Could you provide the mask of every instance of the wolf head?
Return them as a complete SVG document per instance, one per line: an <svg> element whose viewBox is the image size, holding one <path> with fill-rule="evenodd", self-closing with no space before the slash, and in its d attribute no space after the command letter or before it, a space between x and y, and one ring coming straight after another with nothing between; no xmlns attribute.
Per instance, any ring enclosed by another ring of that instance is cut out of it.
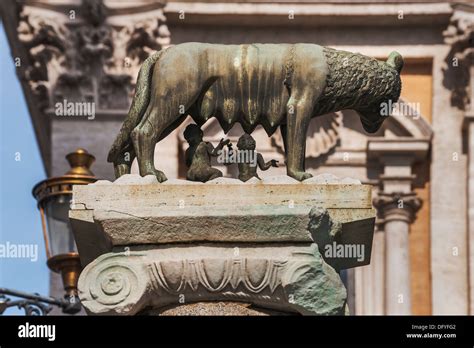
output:
<svg viewBox="0 0 474 348"><path fill-rule="evenodd" d="M381 126L383 122L391 112L391 108L398 100L401 90L400 72L403 66L403 57L398 53L393 51L385 62L360 54L324 47L325 56L328 67L328 71L325 88L315 108L315 114L319 115L347 109L355 110L359 115L364 129L370 133L376 132Z"/></svg>
<svg viewBox="0 0 474 348"><path fill-rule="evenodd" d="M377 81L371 81L369 91L370 97L366 99L367 103L359 105L356 109L360 117L364 130L369 133L373 133L379 130L383 122L391 113L392 108L399 98L401 90L401 84L400 73L404 64L402 56L397 52L392 52L385 63L381 62L378 69L368 73L376 74Z"/></svg>

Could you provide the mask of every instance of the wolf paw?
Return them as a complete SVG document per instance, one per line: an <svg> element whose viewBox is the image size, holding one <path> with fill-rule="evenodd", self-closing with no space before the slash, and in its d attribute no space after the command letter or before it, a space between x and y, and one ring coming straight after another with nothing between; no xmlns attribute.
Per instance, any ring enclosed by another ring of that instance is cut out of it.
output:
<svg viewBox="0 0 474 348"><path fill-rule="evenodd" d="M156 176L158 182L163 183L161 182L167 181L167 177L166 176L163 172L156 169L152 169L154 170L149 171L143 175L141 173L141 176L152 175Z"/></svg>
<svg viewBox="0 0 474 348"><path fill-rule="evenodd" d="M313 175L309 173L300 171L296 171L294 172L288 172L288 175L299 181L303 181L312 177Z"/></svg>

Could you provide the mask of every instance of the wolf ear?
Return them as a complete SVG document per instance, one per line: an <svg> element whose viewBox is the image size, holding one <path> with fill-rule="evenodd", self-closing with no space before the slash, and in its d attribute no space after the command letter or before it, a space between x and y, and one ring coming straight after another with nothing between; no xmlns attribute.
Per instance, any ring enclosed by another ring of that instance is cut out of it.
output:
<svg viewBox="0 0 474 348"><path fill-rule="evenodd" d="M398 53L398 52L394 51L390 53L388 58L387 59L386 64L391 67L395 69L400 73L403 67L404 63L403 57Z"/></svg>

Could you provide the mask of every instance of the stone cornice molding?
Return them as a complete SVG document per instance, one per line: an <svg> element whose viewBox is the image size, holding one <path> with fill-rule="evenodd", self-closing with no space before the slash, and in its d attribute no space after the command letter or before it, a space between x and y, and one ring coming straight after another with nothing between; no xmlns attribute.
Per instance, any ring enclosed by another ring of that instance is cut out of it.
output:
<svg viewBox="0 0 474 348"><path fill-rule="evenodd" d="M391 116L386 121L386 128L399 127L405 130L413 138L417 140L431 140L433 136L433 131L431 126L424 116L415 109L411 107L410 103L402 98L400 98L393 110Z"/></svg>
<svg viewBox="0 0 474 348"><path fill-rule="evenodd" d="M379 138L381 139L369 140L367 144L367 157L373 160L377 160L382 163L386 163L386 159L393 156L406 158L406 162L412 164L426 160L429 153L431 142L427 139L418 140L410 138L397 138L393 139L385 138Z"/></svg>
<svg viewBox="0 0 474 348"><path fill-rule="evenodd" d="M211 25L270 25L277 24L281 26L286 17L288 26L294 24L308 26L339 26L356 25L393 26L399 25L398 15L403 12L404 20L404 25L422 25L447 24L453 10L448 2L442 3L433 3L429 5L417 3L377 3L371 2L370 6L362 3L282 3L254 3L200 2L193 2L169 1L165 8L165 12L171 24L179 23L181 25L205 23ZM290 12L294 15L294 20L287 20ZM184 12L185 20L179 18Z"/></svg>

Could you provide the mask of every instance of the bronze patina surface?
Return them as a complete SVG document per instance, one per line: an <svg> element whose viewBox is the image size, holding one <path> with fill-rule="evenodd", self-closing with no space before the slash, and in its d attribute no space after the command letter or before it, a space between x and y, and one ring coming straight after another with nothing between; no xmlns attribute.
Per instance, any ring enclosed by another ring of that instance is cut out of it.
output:
<svg viewBox="0 0 474 348"><path fill-rule="evenodd" d="M211 166L211 157L216 157L223 147L229 143L229 140L224 140L222 139L216 148L209 142L203 142L203 132L196 124L189 124L184 133L184 137L190 145L185 154L185 158L186 164L189 168L186 176L187 180L194 181L206 182L222 176L222 172Z"/></svg>
<svg viewBox="0 0 474 348"><path fill-rule="evenodd" d="M265 171L272 167L278 167L278 161L272 160L265 162L262 154L255 151L256 147L256 143L253 137L246 133L239 138L237 146L239 151L244 156L240 156L238 163L239 174L238 179L245 182L249 180L253 177L260 179L257 172L257 165L261 170ZM255 164L251 162L249 154L250 152L254 153L256 159Z"/></svg>
<svg viewBox="0 0 474 348"><path fill-rule="evenodd" d="M304 169L306 133L311 117L345 109L353 109L359 113L364 129L369 132L377 132L386 116L381 114L381 104L390 105L398 100L401 88L400 74L404 61L399 53L392 52L385 63L359 54L336 50L313 44L268 44L228 45L197 43L184 43L158 52L146 59L140 70L135 95L128 115L109 153L108 162L114 162L116 177L130 172L130 165L135 156L138 160L140 175L156 175L159 182L166 181L166 175L154 167L154 145L173 131L190 115L199 126L215 116L226 133L238 121L246 132L250 134L260 124L270 136L279 128L284 138L288 175L300 181L312 177Z"/></svg>

